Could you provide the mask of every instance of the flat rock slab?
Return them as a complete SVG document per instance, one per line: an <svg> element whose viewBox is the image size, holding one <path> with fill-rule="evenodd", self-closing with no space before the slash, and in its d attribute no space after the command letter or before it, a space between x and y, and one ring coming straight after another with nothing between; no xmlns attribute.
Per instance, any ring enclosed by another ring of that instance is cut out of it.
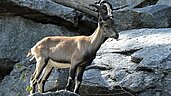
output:
<svg viewBox="0 0 171 96"><path fill-rule="evenodd" d="M77 94L69 91L61 90L59 91L54 92L40 93L35 93L32 95L28 95L31 96L81 96Z"/></svg>
<svg viewBox="0 0 171 96"><path fill-rule="evenodd" d="M154 68L158 68L158 69L171 71L171 45L159 45L157 46L153 46L144 48L138 51L131 55L133 63L134 62L135 62L139 63L139 67L143 67L143 68L145 67L153 69ZM139 61L136 61L137 60Z"/></svg>
<svg viewBox="0 0 171 96"><path fill-rule="evenodd" d="M22 59L22 58L26 57L28 50L35 45L37 41L41 40L42 38L47 36L64 35L70 35L75 34L61 27L49 24L46 24L36 23L32 21L25 19L21 17L4 16L0 16L0 53L0 58L9 58L14 61L21 61Z"/></svg>
<svg viewBox="0 0 171 96"><path fill-rule="evenodd" d="M171 6L171 0L160 0L156 3L159 5L167 5Z"/></svg>
<svg viewBox="0 0 171 96"><path fill-rule="evenodd" d="M150 29L144 28L146 29L138 29L123 31L120 34L119 40L115 40L110 38L103 44L97 54L96 58L93 62L92 65L87 68L84 74L83 78L83 82L80 89L82 95L101 94L111 94L115 95L117 93L124 93L124 96L130 95L123 90L123 88L128 90L129 93L135 93L136 96L156 96L157 94L161 94L161 96L167 96L171 95L170 88L171 90L170 83L170 75L171 71L170 67L171 57L170 53L171 45L171 28ZM29 85L29 79L33 69L34 65L29 65L21 67L17 64L14 69L11 73L10 76L6 76L2 82L0 88L4 90L0 90L0 95L8 96L12 96L17 93L21 94L28 95L29 93L25 91L26 86ZM61 77L58 72L53 72L46 84L46 90L52 90L56 87L53 84L59 87L58 83L60 83L60 81L57 83L52 83ZM61 84L65 86L64 82L68 82L66 78L61 80L65 81ZM68 74L64 72L61 75L65 77ZM135 58L140 60L135 62ZM119 86L120 90L115 88ZM9 89L8 86L12 86ZM24 73L25 79L23 76Z"/></svg>
<svg viewBox="0 0 171 96"><path fill-rule="evenodd" d="M101 48L98 53L100 54L100 53L102 54L108 52L118 53L122 53L126 52L140 49L151 46L168 45L170 45L171 43L171 28L152 29L143 28L145 29L135 29L126 31L122 31L120 34L119 40L117 41L113 39L108 39L102 46L105 46ZM108 47L105 47L106 45ZM114 42L111 42L112 41Z"/></svg>

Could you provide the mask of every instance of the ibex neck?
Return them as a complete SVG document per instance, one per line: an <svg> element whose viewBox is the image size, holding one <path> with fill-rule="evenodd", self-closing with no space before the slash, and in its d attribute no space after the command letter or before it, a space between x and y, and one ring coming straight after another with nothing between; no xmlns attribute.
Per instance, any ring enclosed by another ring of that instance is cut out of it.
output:
<svg viewBox="0 0 171 96"><path fill-rule="evenodd" d="M92 47L93 51L97 51L105 40L106 40L104 35L102 31L104 31L99 27L101 26L98 26L94 33L90 36L91 40L91 49Z"/></svg>

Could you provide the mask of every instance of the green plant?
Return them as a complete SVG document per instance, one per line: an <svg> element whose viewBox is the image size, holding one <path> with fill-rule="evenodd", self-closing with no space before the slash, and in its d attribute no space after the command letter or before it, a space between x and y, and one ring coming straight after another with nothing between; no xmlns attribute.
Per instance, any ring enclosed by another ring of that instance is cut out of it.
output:
<svg viewBox="0 0 171 96"><path fill-rule="evenodd" d="M15 96L21 96L20 93L16 93L18 94Z"/></svg>
<svg viewBox="0 0 171 96"><path fill-rule="evenodd" d="M20 63L18 64L17 65L17 69L20 69L24 66Z"/></svg>
<svg viewBox="0 0 171 96"><path fill-rule="evenodd" d="M27 86L26 89L26 91L30 92L33 88L31 86Z"/></svg>
<svg viewBox="0 0 171 96"><path fill-rule="evenodd" d="M26 81L26 74L24 70L21 75L21 78L20 79L24 81Z"/></svg>

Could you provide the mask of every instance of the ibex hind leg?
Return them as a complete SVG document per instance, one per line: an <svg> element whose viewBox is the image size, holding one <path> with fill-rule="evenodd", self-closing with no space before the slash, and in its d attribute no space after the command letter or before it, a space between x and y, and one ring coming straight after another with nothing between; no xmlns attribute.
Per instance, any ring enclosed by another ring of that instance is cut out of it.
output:
<svg viewBox="0 0 171 96"><path fill-rule="evenodd" d="M30 91L30 95L34 93L35 93L35 88L36 84L35 81L30 81L30 87L33 89Z"/></svg>
<svg viewBox="0 0 171 96"><path fill-rule="evenodd" d="M53 68L50 64L47 64L43 71L43 72L38 82L38 92L39 92L43 93L44 91L44 86L46 81L51 73L51 72Z"/></svg>
<svg viewBox="0 0 171 96"><path fill-rule="evenodd" d="M44 58L40 57L35 60L37 61L35 70L31 78L30 83L30 87L32 87L32 91L30 91L30 95L31 94L35 92L35 87L39 77L43 69L47 63L48 59L45 60Z"/></svg>

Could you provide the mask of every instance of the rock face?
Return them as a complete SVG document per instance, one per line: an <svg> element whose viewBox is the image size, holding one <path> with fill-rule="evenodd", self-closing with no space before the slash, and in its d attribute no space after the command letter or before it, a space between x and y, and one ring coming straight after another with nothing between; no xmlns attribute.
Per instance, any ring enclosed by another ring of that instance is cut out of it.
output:
<svg viewBox="0 0 171 96"><path fill-rule="evenodd" d="M98 52L95 60L93 61L92 65L87 68L84 74L83 78L83 82L80 89L82 95L97 95L112 94L114 95L121 94L121 96L129 95L133 94L137 96L155 96L159 93L159 96L170 96L170 76L169 74L171 69L170 65L171 55L170 51L171 49L171 28L166 28L164 29L136 29L132 30L124 31L120 33L120 40L117 41L113 39L109 39L103 44ZM34 64L28 65L26 60L15 65L14 69L9 76L5 77L0 86L1 90L0 95L11 96L15 94L24 94L28 95L28 92L24 91L29 83L29 79L32 72L35 67ZM66 85L68 73L68 70L63 71L59 70L53 70L53 71L48 80L45 89L46 91L50 90L63 89ZM7 86L12 86L8 89Z"/></svg>
<svg viewBox="0 0 171 96"><path fill-rule="evenodd" d="M63 35L72 35L72 33L60 27L48 24L44 25L39 23L35 23L29 20L24 19L20 17L2 16L0 18L0 39L1 42L0 47L0 58L9 58L13 60L14 61L20 61L26 55L28 50L39 40L46 36Z"/></svg>
<svg viewBox="0 0 171 96"><path fill-rule="evenodd" d="M130 29L145 28L167 28L171 26L170 19L171 21L171 15L170 13L171 7L166 5L153 5L149 6L141 8L135 8L130 10L118 11L117 11L113 13L114 17L114 21L116 29L116 30L120 32L121 31Z"/></svg>
<svg viewBox="0 0 171 96"><path fill-rule="evenodd" d="M18 62L23 60L23 58L25 58L28 51L38 41L44 37L46 36L63 35L74 35L74 34L63 28L58 26L47 24L42 24L33 22L20 17L4 16L0 16L0 56L0 63L1 67L0 71L1 71L0 77L3 78L5 75L10 73L10 72L13 68L14 64Z"/></svg>
<svg viewBox="0 0 171 96"><path fill-rule="evenodd" d="M57 16L63 19L64 19L69 22L73 22L74 24L75 19L74 21L75 16L74 9L67 7L64 6L56 3L50 0L26 0L28 1L22 0L11 0L11 2L13 2L19 6L27 7L28 8L38 11L47 15L53 16Z"/></svg>
<svg viewBox="0 0 171 96"><path fill-rule="evenodd" d="M57 25L64 26L69 30L78 32L81 31L80 34L82 31L82 34L87 33L84 35L91 34L91 32L95 30L95 25L96 27L95 20L92 19L92 17L84 15L84 14L72 8L67 7L56 3L50 0L2 0L4 1L0 1L0 15L14 15L21 16L25 18L30 19L36 22L46 24L53 24ZM88 26L88 28L83 28L86 26Z"/></svg>
<svg viewBox="0 0 171 96"><path fill-rule="evenodd" d="M104 44L101 48L98 53L101 54L107 53L105 54L113 53L113 55L117 53L122 54L121 56L106 61L109 62L113 60L112 64L114 70L113 71L114 75L112 75L120 86L125 87L129 89L134 92L139 92L141 93L136 95L141 96L156 96L157 94L161 94L158 96L171 96L170 92L165 89L170 89L170 87L169 86L165 86L164 82L168 84L169 80L168 75L170 72L170 58L171 42L170 38L171 34L170 28L165 28L167 29L138 29L126 31L123 31L120 35L120 40L111 42L110 40ZM106 59L102 59L102 64L106 65L106 63L103 63ZM124 56L128 58L121 59L118 59ZM107 55L103 57L107 58ZM127 63L126 61L122 60L127 60ZM110 74L112 73L106 72ZM116 64L114 63L113 62L116 62ZM112 56L109 57L112 58ZM135 63L137 64L132 64Z"/></svg>
<svg viewBox="0 0 171 96"><path fill-rule="evenodd" d="M32 95L29 96L80 96L78 94L70 92L71 91L67 91L61 90L62 91L52 92L48 92L43 94L41 93L36 93Z"/></svg>
<svg viewBox="0 0 171 96"><path fill-rule="evenodd" d="M167 5L171 6L171 0L159 0L157 3L157 4L162 5Z"/></svg>
<svg viewBox="0 0 171 96"><path fill-rule="evenodd" d="M11 74L9 73L13 70L13 66L18 62L15 62L11 60L8 58L4 58L0 59L0 83L4 76L5 77L7 75Z"/></svg>
<svg viewBox="0 0 171 96"><path fill-rule="evenodd" d="M170 0L154 0L153 2L148 0L107 0L116 8L122 6L129 5L123 9L119 10L113 12L116 31L121 31L120 34L119 40L115 40L110 38L102 45L95 59L90 66L87 67L83 77L83 81L80 87L81 95L97 95L136 96L171 96L171 27L171 13ZM31 75L35 68L35 62L30 63L26 57L25 57L29 49L39 40L46 36L61 35L79 35L78 33L74 33L72 28L79 28L75 29L82 34L90 35L87 30L91 31L95 29L97 25L94 17L89 16L77 11L74 9L58 4L54 2L59 0L0 0L0 42L0 76L5 76L0 85L0 96L12 96L29 95L28 88ZM32 96L53 96L58 95L62 96L71 95L76 96L78 95L67 91L59 91L55 92L53 91L64 89L66 85L68 76L68 69L54 69L52 72L45 85L45 91L48 92L44 94L36 93ZM89 0L71 0L73 1L87 6L90 3L95 1ZM68 31L71 26L72 32ZM10 74L6 77L4 73ZM66 2L65 0L60 2ZM61 27L56 25L61 25Z"/></svg>

